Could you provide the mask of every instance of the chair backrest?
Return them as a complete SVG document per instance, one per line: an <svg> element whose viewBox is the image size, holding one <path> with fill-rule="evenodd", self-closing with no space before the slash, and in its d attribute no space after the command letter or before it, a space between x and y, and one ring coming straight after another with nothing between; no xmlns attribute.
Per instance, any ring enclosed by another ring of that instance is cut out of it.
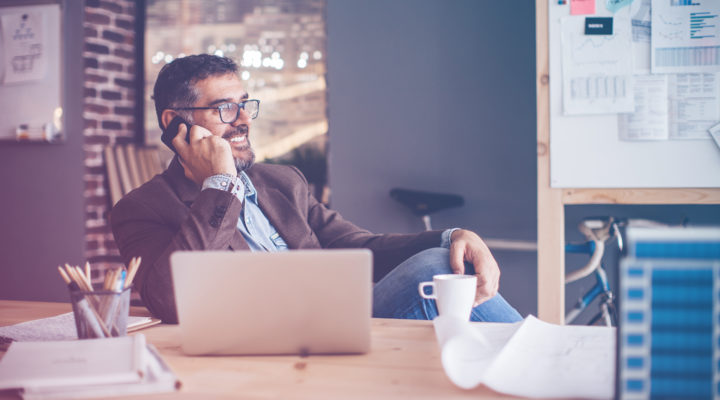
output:
<svg viewBox="0 0 720 400"><path fill-rule="evenodd" d="M118 144L106 146L104 150L105 161L108 183L112 205L116 204L124 195L148 181L154 176L162 172L163 168L158 149L154 147L139 147L132 144L123 145Z"/></svg>

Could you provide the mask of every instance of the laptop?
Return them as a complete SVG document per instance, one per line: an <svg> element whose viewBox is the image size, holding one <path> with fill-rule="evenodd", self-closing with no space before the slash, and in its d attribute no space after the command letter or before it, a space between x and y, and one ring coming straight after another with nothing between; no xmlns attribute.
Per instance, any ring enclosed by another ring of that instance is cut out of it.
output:
<svg viewBox="0 0 720 400"><path fill-rule="evenodd" d="M180 251L171 254L170 261L183 350L188 355L328 354L364 353L369 352L372 292L372 252L364 249L346 250L296 250L281 252Z"/></svg>

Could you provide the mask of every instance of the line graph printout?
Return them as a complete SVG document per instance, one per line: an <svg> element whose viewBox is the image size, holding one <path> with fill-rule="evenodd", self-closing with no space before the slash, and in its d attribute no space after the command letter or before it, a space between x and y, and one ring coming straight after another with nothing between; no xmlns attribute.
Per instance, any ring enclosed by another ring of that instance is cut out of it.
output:
<svg viewBox="0 0 720 400"><path fill-rule="evenodd" d="M720 0L652 0L652 28L651 51L652 73L658 73L720 72Z"/></svg>
<svg viewBox="0 0 720 400"><path fill-rule="evenodd" d="M619 14L629 14L626 7L613 19L613 35L585 35L584 30L585 17L566 17L561 20L562 34L563 100L564 115L601 114L628 112L634 112L632 36L630 17Z"/></svg>

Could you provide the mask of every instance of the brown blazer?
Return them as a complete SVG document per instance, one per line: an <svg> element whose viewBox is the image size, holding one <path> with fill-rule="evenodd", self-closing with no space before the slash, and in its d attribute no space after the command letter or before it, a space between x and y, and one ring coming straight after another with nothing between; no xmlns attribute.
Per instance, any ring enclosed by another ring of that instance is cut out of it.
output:
<svg viewBox="0 0 720 400"><path fill-rule="evenodd" d="M115 240L126 263L133 257L142 256L142 263L135 280L135 285L151 313L166 322L176 323L177 319L169 263L169 255L176 250L250 250L237 226L242 207L242 202L228 192L212 189L201 190L195 183L185 177L183 168L176 157L164 172L122 198L111 211L110 221ZM310 194L306 178L294 167L258 163L246 171L256 189L260 208L291 249L338 248L367 248L373 251L375 282L403 261L423 249L440 246L441 231L433 231L416 234L373 234L352 224L335 211L327 209Z"/></svg>

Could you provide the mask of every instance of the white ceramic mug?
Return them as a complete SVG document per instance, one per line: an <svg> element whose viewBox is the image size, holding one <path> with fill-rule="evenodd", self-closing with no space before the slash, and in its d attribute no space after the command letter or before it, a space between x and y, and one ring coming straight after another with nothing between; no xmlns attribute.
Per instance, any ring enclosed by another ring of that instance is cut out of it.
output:
<svg viewBox="0 0 720 400"><path fill-rule="evenodd" d="M418 287L419 292L422 297L426 299L435 299L439 314L445 316L451 316L468 321L475 298L477 277L473 275L445 274L440 275L435 275L432 282L421 282ZM432 293L428 295L424 292L425 287L432 287Z"/></svg>

